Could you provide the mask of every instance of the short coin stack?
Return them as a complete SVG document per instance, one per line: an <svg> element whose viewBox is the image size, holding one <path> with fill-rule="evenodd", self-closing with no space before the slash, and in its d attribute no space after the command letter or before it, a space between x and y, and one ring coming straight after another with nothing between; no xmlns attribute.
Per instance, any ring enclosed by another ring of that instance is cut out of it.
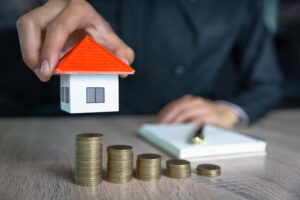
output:
<svg viewBox="0 0 300 200"><path fill-rule="evenodd" d="M220 175L221 173L221 168L219 166L211 164L200 164L202 165L198 165L196 169L197 170L197 174L200 175L210 177L215 177Z"/></svg>
<svg viewBox="0 0 300 200"><path fill-rule="evenodd" d="M120 183L118 184L130 182L132 178L133 166L133 149L131 146L125 145L113 145L107 147L108 162L107 163L107 180L112 183Z"/></svg>
<svg viewBox="0 0 300 200"><path fill-rule="evenodd" d="M152 181L159 180L161 176L161 156L156 154L141 154L137 156L137 178L141 180L148 181Z"/></svg>
<svg viewBox="0 0 300 200"><path fill-rule="evenodd" d="M191 176L191 166L189 161L185 160L175 159L171 159L173 160L169 160L166 162L167 168L167 175L172 178L186 178Z"/></svg>
<svg viewBox="0 0 300 200"><path fill-rule="evenodd" d="M86 186L94 186L99 184L102 180L102 134L92 133L87 133L85 134L79 134L76 136L75 153L75 160L76 164L75 171L75 183L79 185Z"/></svg>

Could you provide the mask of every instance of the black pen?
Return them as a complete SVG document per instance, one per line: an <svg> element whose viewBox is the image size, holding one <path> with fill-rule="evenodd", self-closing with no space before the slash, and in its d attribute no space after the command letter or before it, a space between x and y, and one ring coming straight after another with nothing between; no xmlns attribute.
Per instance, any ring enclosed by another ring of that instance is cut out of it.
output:
<svg viewBox="0 0 300 200"><path fill-rule="evenodd" d="M203 143L204 139L203 133L204 125L199 128L201 129L198 129L195 133L193 137L193 141L192 139L193 144L199 144Z"/></svg>

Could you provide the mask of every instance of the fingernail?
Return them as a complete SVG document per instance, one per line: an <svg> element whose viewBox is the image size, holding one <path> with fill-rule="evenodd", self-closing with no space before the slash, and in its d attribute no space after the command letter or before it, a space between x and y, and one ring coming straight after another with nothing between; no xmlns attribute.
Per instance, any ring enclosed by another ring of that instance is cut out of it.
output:
<svg viewBox="0 0 300 200"><path fill-rule="evenodd" d="M129 60L126 58L122 58L122 61L128 65L129 65Z"/></svg>
<svg viewBox="0 0 300 200"><path fill-rule="evenodd" d="M41 78L41 69L40 68L36 68L35 70L34 68L34 72L41 80L40 76Z"/></svg>
<svg viewBox="0 0 300 200"><path fill-rule="evenodd" d="M128 65L129 65L129 60L126 58L124 62Z"/></svg>
<svg viewBox="0 0 300 200"><path fill-rule="evenodd" d="M45 59L42 63L41 68L41 72L43 75L47 75L50 71L49 62L46 60Z"/></svg>
<svg viewBox="0 0 300 200"><path fill-rule="evenodd" d="M60 52L60 58L62 58L65 54L65 52Z"/></svg>
<svg viewBox="0 0 300 200"><path fill-rule="evenodd" d="M35 70L34 68L34 72L41 81L45 82L46 80L43 75L42 76L41 69L40 68L36 68Z"/></svg>

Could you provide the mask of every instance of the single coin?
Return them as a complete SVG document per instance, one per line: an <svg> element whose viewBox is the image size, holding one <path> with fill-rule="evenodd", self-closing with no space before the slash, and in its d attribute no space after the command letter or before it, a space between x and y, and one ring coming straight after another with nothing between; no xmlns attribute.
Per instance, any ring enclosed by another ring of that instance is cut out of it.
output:
<svg viewBox="0 0 300 200"><path fill-rule="evenodd" d="M126 145L110 145L112 146L108 146L107 149L111 151L117 151L128 150L132 150L132 146Z"/></svg>
<svg viewBox="0 0 300 200"><path fill-rule="evenodd" d="M76 135L76 140L95 140L99 139L99 140L101 139L102 141L102 136L104 135L97 133L84 133Z"/></svg>
<svg viewBox="0 0 300 200"><path fill-rule="evenodd" d="M151 159L149 160L156 159L161 159L161 155L155 154L141 154L137 156L139 160L140 159L147 159L145 160Z"/></svg>

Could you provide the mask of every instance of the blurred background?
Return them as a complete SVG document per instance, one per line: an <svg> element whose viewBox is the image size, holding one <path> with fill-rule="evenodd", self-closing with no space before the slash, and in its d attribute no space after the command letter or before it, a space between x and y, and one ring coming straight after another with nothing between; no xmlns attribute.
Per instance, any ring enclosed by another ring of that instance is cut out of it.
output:
<svg viewBox="0 0 300 200"><path fill-rule="evenodd" d="M40 82L31 71L27 68L22 60L16 28L16 20L20 16L43 3L45 1L33 0L12 0L8 1L0 0L0 50L1 68L0 91L0 116L48 115L57 115L63 114L59 107L59 77L53 77L50 82L46 83ZM263 8L265 25L274 34L276 46L281 67L285 79L284 84L284 98L279 108L291 108L300 107L300 0L258 0ZM41 91L41 87L43 92L35 92Z"/></svg>

